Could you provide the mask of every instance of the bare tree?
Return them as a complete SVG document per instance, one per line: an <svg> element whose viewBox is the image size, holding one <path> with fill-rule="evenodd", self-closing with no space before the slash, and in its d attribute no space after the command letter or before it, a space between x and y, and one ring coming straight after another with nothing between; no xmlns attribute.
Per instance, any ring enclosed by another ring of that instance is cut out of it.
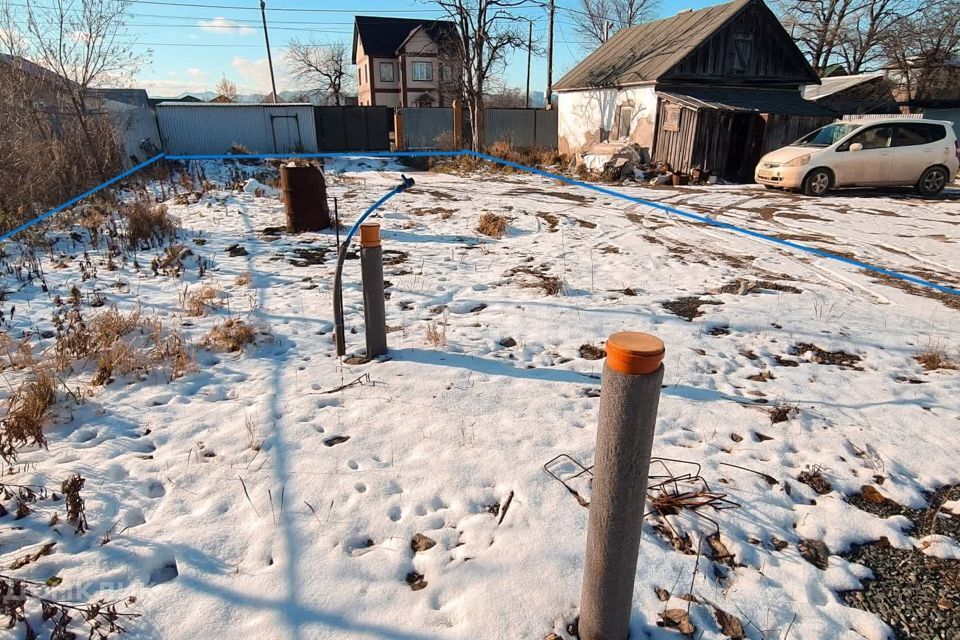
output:
<svg viewBox="0 0 960 640"><path fill-rule="evenodd" d="M896 20L892 26L882 37L882 46L886 57L896 73L900 91L899 101L919 101L935 98L945 98L960 99L960 14L960 5L954 0L939 0L926 5L922 10Z"/></svg>
<svg viewBox="0 0 960 640"><path fill-rule="evenodd" d="M230 99L230 101L235 101L238 95L237 84L223 76L215 87L215 91L220 95Z"/></svg>
<svg viewBox="0 0 960 640"><path fill-rule="evenodd" d="M344 94L352 87L353 75L347 71L350 63L348 46L344 43L322 44L293 40L289 45L285 55L291 70L291 75L303 85L309 93L331 100L338 106L342 104Z"/></svg>
<svg viewBox="0 0 960 640"><path fill-rule="evenodd" d="M848 23L849 17L860 11L868 0L782 0L781 9L784 14L784 23L817 72L822 74L839 53L841 34Z"/></svg>
<svg viewBox="0 0 960 640"><path fill-rule="evenodd" d="M124 84L131 80L149 54L140 55L135 52L132 37L125 29L129 0L56 0L40 5L31 0L27 0L26 7L28 45L34 61L56 74L59 91L68 98L91 152L97 147L90 123L90 89L109 83ZM103 179L107 178L102 161L97 157L97 168Z"/></svg>
<svg viewBox="0 0 960 640"><path fill-rule="evenodd" d="M518 88L513 88L504 86L492 91L487 94L484 105L488 108L523 108L527 107L524 91Z"/></svg>
<svg viewBox="0 0 960 640"><path fill-rule="evenodd" d="M856 74L876 69L884 60L883 42L900 19L912 17L921 8L917 0L864 0L863 4L850 14L840 30L838 44L839 53L849 73Z"/></svg>
<svg viewBox="0 0 960 640"><path fill-rule="evenodd" d="M461 86L470 117L473 149L478 150L483 148L484 115L484 98L488 83L494 75L502 69L508 53L526 46L525 34L521 34L511 10L529 5L528 0L434 0L455 25L456 33L451 36L453 54L459 61L462 73Z"/></svg>
<svg viewBox="0 0 960 640"><path fill-rule="evenodd" d="M639 24L649 20L654 16L658 5L657 0L581 0L581 7L573 15L576 32L591 44L598 45L603 43L621 29Z"/></svg>

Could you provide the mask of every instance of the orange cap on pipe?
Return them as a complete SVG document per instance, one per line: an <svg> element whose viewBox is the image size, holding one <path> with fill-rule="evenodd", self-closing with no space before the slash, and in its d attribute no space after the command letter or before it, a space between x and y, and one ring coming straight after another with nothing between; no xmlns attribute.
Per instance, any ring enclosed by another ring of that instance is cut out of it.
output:
<svg viewBox="0 0 960 640"><path fill-rule="evenodd" d="M360 225L361 246L370 248L377 247L381 245L380 227L379 223L373 222L366 222Z"/></svg>
<svg viewBox="0 0 960 640"><path fill-rule="evenodd" d="M658 369L663 359L665 348L663 341L657 337L649 334L638 332L619 332L610 336L606 343L606 364L612 369L620 373L631 375L644 375L652 373Z"/></svg>

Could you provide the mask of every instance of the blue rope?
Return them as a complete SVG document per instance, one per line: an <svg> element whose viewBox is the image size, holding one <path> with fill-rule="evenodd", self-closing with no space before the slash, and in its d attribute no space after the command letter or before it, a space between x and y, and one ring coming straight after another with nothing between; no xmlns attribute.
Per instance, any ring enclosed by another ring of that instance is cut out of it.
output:
<svg viewBox="0 0 960 640"><path fill-rule="evenodd" d="M641 204L699 222L798 250L912 283L935 289L942 292L960 296L960 289L953 288L907 274L875 266L823 250L807 246L689 212L656 202L620 193L611 189L573 179L478 152L468 151L469 154L481 159L507 166L621 199Z"/></svg>
<svg viewBox="0 0 960 640"><path fill-rule="evenodd" d="M66 202L7 232L0 236L0 242L3 242L22 231L62 211L83 199L104 189L154 163L163 158L165 154L160 154L136 166Z"/></svg>
<svg viewBox="0 0 960 640"><path fill-rule="evenodd" d="M640 204L685 218L804 252L945 293L960 296L960 290L908 274L876 266L823 250L807 246L735 225L713 219L653 201L620 193L611 189L509 161L498 157L466 149L452 151L360 152L338 152L287 154L266 154L170 155L160 154L130 169L92 189L3 234L0 238L1 242L109 186L164 158L178 161L201 160L287 159L294 158L358 158L447 157L470 156L583 188L615 198ZM373 205L356 223L347 238L347 244L364 219L389 199L408 187L401 185L390 192Z"/></svg>

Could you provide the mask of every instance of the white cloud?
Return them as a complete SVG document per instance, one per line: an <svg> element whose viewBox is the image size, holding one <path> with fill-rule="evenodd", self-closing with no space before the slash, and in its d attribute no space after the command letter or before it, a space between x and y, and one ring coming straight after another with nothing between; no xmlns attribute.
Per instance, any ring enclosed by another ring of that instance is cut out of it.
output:
<svg viewBox="0 0 960 640"><path fill-rule="evenodd" d="M221 16L217 16L212 20L200 20L197 24L205 31L218 34L227 35L249 35L255 32L252 28Z"/></svg>
<svg viewBox="0 0 960 640"><path fill-rule="evenodd" d="M26 48L27 44L23 33L11 27L9 28L0 28L0 50L4 53L13 52L18 53Z"/></svg>
<svg viewBox="0 0 960 640"><path fill-rule="evenodd" d="M212 90L212 73L199 68L188 68L182 71L167 71L165 77L161 77L137 80L136 85L147 90L151 96L172 97L188 92L197 93Z"/></svg>
<svg viewBox="0 0 960 640"><path fill-rule="evenodd" d="M239 77L238 88L242 93L250 93L269 94L271 90L269 64L267 58L250 59L235 55L231 62L231 66ZM278 92L291 89L291 85L287 78L287 69L283 60L274 58L274 66Z"/></svg>
<svg viewBox="0 0 960 640"><path fill-rule="evenodd" d="M203 82L209 79L210 73L198 68L187 68L185 74L192 80L199 82Z"/></svg>

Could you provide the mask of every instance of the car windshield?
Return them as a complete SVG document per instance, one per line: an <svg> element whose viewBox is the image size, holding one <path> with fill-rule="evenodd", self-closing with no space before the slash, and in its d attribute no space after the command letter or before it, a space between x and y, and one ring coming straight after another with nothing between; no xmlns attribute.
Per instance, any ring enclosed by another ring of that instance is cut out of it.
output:
<svg viewBox="0 0 960 640"><path fill-rule="evenodd" d="M862 126L859 124L851 124L835 123L811 132L794 143L794 146L803 146L826 147L831 145L845 137Z"/></svg>

